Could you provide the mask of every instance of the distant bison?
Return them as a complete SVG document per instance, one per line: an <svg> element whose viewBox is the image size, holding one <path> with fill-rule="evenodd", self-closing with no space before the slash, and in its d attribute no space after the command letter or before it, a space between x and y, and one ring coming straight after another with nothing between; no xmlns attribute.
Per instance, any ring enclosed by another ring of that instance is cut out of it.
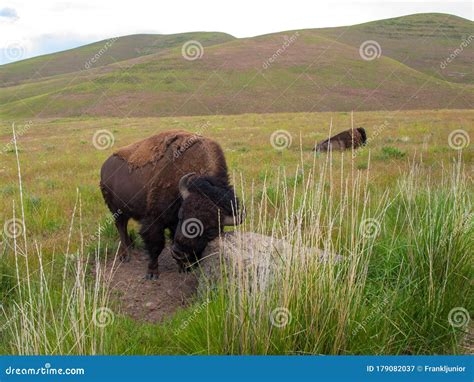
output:
<svg viewBox="0 0 474 382"><path fill-rule="evenodd" d="M221 148L218 143L202 136L182 131L167 131L130 145L120 149L107 159L101 169L100 187L106 204L116 218L115 223L121 239L121 260L126 261L130 260L131 241L127 231L127 223L131 217L141 223L140 233L150 257L146 279L158 279L158 257L165 244L165 229L169 228L173 242L173 256L182 270L198 260L207 243L217 237L226 225L240 224L239 203L229 182L226 162Z"/></svg>
<svg viewBox="0 0 474 382"><path fill-rule="evenodd" d="M357 148L362 145L365 145L367 138L366 133L364 128L358 128L353 130L351 129L342 132L336 135L317 144L314 150L319 152L323 152L333 150L344 150L352 148Z"/></svg>

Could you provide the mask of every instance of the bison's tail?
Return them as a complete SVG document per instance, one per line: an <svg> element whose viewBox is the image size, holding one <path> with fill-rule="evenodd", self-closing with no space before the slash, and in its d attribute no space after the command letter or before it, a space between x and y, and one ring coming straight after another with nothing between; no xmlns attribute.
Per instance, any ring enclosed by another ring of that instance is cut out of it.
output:
<svg viewBox="0 0 474 382"><path fill-rule="evenodd" d="M366 132L364 128L357 128L357 129L361 135L362 139L362 144L365 144L367 140L367 137Z"/></svg>

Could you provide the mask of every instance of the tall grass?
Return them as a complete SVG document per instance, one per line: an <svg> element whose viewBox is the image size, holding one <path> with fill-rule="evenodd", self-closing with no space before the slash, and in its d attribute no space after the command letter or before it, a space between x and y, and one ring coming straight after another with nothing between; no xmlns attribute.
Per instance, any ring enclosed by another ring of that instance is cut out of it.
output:
<svg viewBox="0 0 474 382"><path fill-rule="evenodd" d="M100 354L106 351L105 327L114 320L114 315L109 305L112 270L106 270L99 258L100 240L99 235L96 253L85 253L81 221L81 201L78 193L71 220L67 247L60 255L44 256L40 243L35 241L31 242L27 236L27 223L25 219L22 182L18 151L16 149L20 198L20 217L16 216L15 204L13 204L10 235L12 239L10 251L2 254L2 279L6 280L2 289L4 293L0 314L4 316L5 321L1 327L0 336L5 341L2 351L20 355L37 354ZM79 241L76 252L71 253L71 239L75 220L79 220Z"/></svg>
<svg viewBox="0 0 474 382"><path fill-rule="evenodd" d="M257 284L259 270L255 267L245 274L239 266L227 269L221 286L206 296L212 303L177 339L185 352L203 352L211 354L421 354L456 353L467 326L453 327L449 321L451 309L459 308L472 310L472 291L470 287L474 242L472 220L472 202L461 164L457 163L448 170L440 183L432 184L420 166L414 165L409 173L402 175L395 189L382 192L373 189L368 173L351 169L333 175L330 156L322 166L315 162L308 171L303 162L297 172L303 182L287 183L289 178L281 172L272 186L265 185L258 198L252 194L246 204L250 206L250 217L242 229L283 239L292 244L287 253L275 253L273 259L278 263L269 285L262 290ZM307 247L323 249L330 259L322 262L317 255L304 257ZM243 236L240 251L250 250Z"/></svg>
<svg viewBox="0 0 474 382"><path fill-rule="evenodd" d="M203 289L193 305L159 327L134 321L112 312L111 286L112 270L106 270L99 257L99 250L87 251L82 235L79 195L71 221L68 246L62 255L43 255L40 243L27 241L27 224L21 212L22 244L15 238L12 244L13 263L10 268L4 255L1 263L13 277L8 279L9 295L3 308L7 321L0 334L8 344L2 351L20 354L105 354L118 353L151 354L173 353L180 354L429 354L457 352L467 326L453 326L450 322L451 309L462 308L472 311L472 255L474 247L472 196L461 162L456 162L436 184L430 181L427 171L414 163L409 173L400 175L397 187L380 191L370 177L370 169L362 171L356 169L353 162L335 174L331 154L315 158L308 164L303 158L295 173L288 175L283 168L259 190L241 178L235 180L249 216L239 231L259 233L289 243L287 252L279 253L272 245L268 247L274 261L269 281L263 288L258 282L260 276L256 267L241 268L224 265L220 282ZM71 256L69 246L77 219L80 234L76 254ZM236 252L249 250L247 242L243 238ZM326 261L320 261L319 251L326 253ZM19 167L19 188L22 195L21 175Z"/></svg>

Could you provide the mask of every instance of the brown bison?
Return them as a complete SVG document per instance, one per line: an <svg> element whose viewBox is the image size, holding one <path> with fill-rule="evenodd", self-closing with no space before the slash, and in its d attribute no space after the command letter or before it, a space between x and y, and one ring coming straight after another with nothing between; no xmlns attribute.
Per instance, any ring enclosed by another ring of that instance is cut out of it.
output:
<svg viewBox="0 0 474 382"><path fill-rule="evenodd" d="M107 159L101 169L101 177L100 186L105 202L116 218L115 223L120 236L121 243L120 256L122 261L129 261L132 243L127 231L127 224L130 218L137 220L141 225L140 233L150 257L146 279L158 279L158 257L165 245L165 229L169 229L173 242L173 256L183 271L196 262L209 241L217 237L226 225L240 224L242 217L238 212L239 205L233 189L229 183L227 167L223 152L219 144L207 138L184 131L167 131L120 149Z"/></svg>
<svg viewBox="0 0 474 382"><path fill-rule="evenodd" d="M323 152L333 150L343 150L353 148L357 148L362 145L365 145L367 138L366 133L364 128L358 128L353 130L351 129L342 132L336 135L317 144L314 150L319 152Z"/></svg>

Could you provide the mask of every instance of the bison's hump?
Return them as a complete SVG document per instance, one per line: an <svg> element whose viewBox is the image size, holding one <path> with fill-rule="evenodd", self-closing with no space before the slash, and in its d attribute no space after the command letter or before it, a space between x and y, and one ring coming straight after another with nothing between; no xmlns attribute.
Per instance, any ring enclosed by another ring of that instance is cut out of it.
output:
<svg viewBox="0 0 474 382"><path fill-rule="evenodd" d="M125 160L131 168L137 168L142 167L148 164L155 164L163 158L168 157L172 159L180 155L197 142L201 142L206 139L199 135L182 130L173 130L161 133L121 148L114 152L115 155Z"/></svg>

